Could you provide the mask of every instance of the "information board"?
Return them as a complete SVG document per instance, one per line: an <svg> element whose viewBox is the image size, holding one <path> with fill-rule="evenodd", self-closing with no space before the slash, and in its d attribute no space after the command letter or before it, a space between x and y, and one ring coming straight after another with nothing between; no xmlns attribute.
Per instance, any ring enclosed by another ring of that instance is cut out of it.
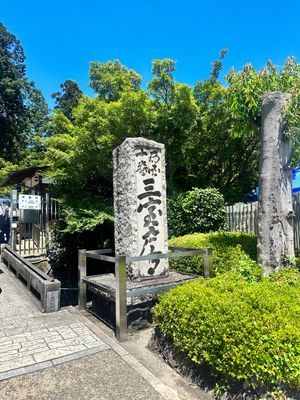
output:
<svg viewBox="0 0 300 400"><path fill-rule="evenodd" d="M19 197L19 209L22 210L40 210L41 208L41 196L37 195L28 195L20 194Z"/></svg>

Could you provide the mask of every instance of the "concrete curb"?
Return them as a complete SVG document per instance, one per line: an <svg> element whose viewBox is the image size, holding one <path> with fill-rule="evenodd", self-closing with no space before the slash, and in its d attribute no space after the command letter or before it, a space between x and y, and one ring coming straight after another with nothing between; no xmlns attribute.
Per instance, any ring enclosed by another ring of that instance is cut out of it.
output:
<svg viewBox="0 0 300 400"><path fill-rule="evenodd" d="M0 373L0 381L11 378L30 373L42 370L51 367L67 362L71 361L91 355L100 352L107 350L110 350L110 347L106 344L105 344L89 349L80 351L66 356L56 358L52 360L33 364L26 366L6 371Z"/></svg>

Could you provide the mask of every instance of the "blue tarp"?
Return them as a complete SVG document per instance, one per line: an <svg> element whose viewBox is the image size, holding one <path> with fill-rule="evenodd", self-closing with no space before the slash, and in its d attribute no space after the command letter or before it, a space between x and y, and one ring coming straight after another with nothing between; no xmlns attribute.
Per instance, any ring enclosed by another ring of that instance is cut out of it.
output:
<svg viewBox="0 0 300 400"><path fill-rule="evenodd" d="M300 167L299 167L292 169L292 192L295 193L300 191ZM257 201L258 199L259 192L259 188L257 187L249 196L249 200L252 201Z"/></svg>
<svg viewBox="0 0 300 400"><path fill-rule="evenodd" d="M299 167L292 169L292 189L293 193L296 192L300 191L300 167Z"/></svg>

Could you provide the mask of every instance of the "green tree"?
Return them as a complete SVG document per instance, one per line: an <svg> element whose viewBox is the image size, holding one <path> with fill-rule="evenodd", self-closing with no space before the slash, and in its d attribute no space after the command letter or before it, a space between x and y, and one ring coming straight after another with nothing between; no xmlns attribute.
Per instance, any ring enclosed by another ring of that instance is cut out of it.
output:
<svg viewBox="0 0 300 400"><path fill-rule="evenodd" d="M291 102L289 107L285 112L285 118L286 124L285 129L286 133L292 135L295 144L294 149L293 164L300 165L299 142L300 108L300 66L294 57L288 57L281 71L269 60L261 71L256 71L251 64L246 64L242 71L236 72L232 68L227 76L228 88L226 95L227 104L236 119L237 118L243 126L251 126L260 136L262 100L265 94L278 91L291 94Z"/></svg>
<svg viewBox="0 0 300 400"><path fill-rule="evenodd" d="M42 127L45 122L48 111L46 104L40 91L37 90L33 82L28 81L26 74L25 57L23 49L19 41L14 35L8 32L4 25L0 22L0 156L8 161L16 162L22 157L27 146L32 144L34 133L40 134L44 128Z"/></svg>
<svg viewBox="0 0 300 400"><path fill-rule="evenodd" d="M56 92L52 94L52 98L54 98L56 103L55 109L60 109L69 120L73 120L72 112L74 108L78 105L79 101L83 95L83 93L80 88L76 81L72 80L67 80L60 85L61 92Z"/></svg>
<svg viewBox="0 0 300 400"><path fill-rule="evenodd" d="M279 70L269 61L261 71L255 71L253 67L248 64L240 72L236 72L232 69L227 76L228 85L226 86L220 83L219 76L222 66L222 53L220 59L214 62L210 78L195 84L194 93L199 109L196 126L189 136L184 149L184 157L186 161L186 178L181 180L186 184L187 189L193 186L203 187L214 186L221 190L228 202L240 201L249 192L258 185L258 172L261 123L260 119L262 100L266 93L274 91L285 91L292 94L291 106L286 112L287 127L286 131L296 131L299 124L300 106L299 91L300 67L293 58L288 58L283 68ZM299 165L300 160L299 145L295 145L294 164ZM299 135L294 133L293 138L295 142L299 141Z"/></svg>
<svg viewBox="0 0 300 400"><path fill-rule="evenodd" d="M17 165L7 161L0 157L0 183L7 177L9 173L17 169ZM0 197L10 197L11 193L11 192L10 188L4 187L6 188L0 188Z"/></svg>
<svg viewBox="0 0 300 400"><path fill-rule="evenodd" d="M4 25L0 22L0 155L6 159L11 160L16 160L20 145L26 143L28 138L28 124L26 111L24 89L26 88L25 69L25 56L20 43L14 35L8 32Z"/></svg>
<svg viewBox="0 0 300 400"><path fill-rule="evenodd" d="M188 139L184 149L187 177L185 181L188 188L192 186L201 187L216 187L223 193L227 201L235 201L239 200L252 189L256 186L258 167L259 136L252 126L241 122L239 118L233 116L226 100L227 88L212 75L210 79L195 84L194 93L199 109L196 125Z"/></svg>
<svg viewBox="0 0 300 400"><path fill-rule="evenodd" d="M118 101L107 102L97 97L92 99L84 95L73 112L73 121L70 121L59 108L51 118L50 127L51 134L47 142L47 161L51 166L51 172L57 183L60 192L70 196L81 195L82 191L90 196L97 195L110 196L112 192L112 151L117 146L127 137L134 136L140 136L149 137L154 124L155 112L152 102L144 91L124 92Z"/></svg>
<svg viewBox="0 0 300 400"><path fill-rule="evenodd" d="M129 69L123 65L117 60L113 61L109 61L105 63L95 62L90 62L90 86L98 95L102 99L108 101L114 101L118 100L123 92L128 91L138 91L140 88L141 80L141 76L137 74L134 70Z"/></svg>
<svg viewBox="0 0 300 400"><path fill-rule="evenodd" d="M185 168L185 160L183 152L183 148L196 123L196 119L198 112L198 107L190 87L185 84L176 83L173 74L176 69L176 61L169 59L154 60L152 68L153 77L148 84L148 91L150 95L154 100L154 106L156 110L155 128L152 134L152 138L165 144L166 150L168 187L171 192L179 188L180 190L180 183L177 178L184 174Z"/></svg>
<svg viewBox="0 0 300 400"><path fill-rule="evenodd" d="M175 83L173 73L176 69L176 62L171 59L164 59L160 60L153 60L152 65L152 71L153 77L148 85L149 94L150 93L156 101L163 104L167 104L171 102L174 96L175 92Z"/></svg>

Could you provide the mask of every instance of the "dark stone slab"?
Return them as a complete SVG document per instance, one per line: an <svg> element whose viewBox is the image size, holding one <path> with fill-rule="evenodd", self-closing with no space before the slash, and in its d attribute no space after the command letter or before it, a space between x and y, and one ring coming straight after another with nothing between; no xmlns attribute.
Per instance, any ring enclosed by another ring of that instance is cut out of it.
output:
<svg viewBox="0 0 300 400"><path fill-rule="evenodd" d="M169 276L160 277L153 278L146 281L127 281L127 319L128 329L134 331L146 328L152 323L152 308L156 303L160 294L176 286L196 280L198 276L183 273L174 271L170 271ZM99 317L113 327L115 327L115 298L114 294L115 288L115 278L113 274L105 274L98 276L92 276L85 279L88 288L92 293L92 301L90 310Z"/></svg>

